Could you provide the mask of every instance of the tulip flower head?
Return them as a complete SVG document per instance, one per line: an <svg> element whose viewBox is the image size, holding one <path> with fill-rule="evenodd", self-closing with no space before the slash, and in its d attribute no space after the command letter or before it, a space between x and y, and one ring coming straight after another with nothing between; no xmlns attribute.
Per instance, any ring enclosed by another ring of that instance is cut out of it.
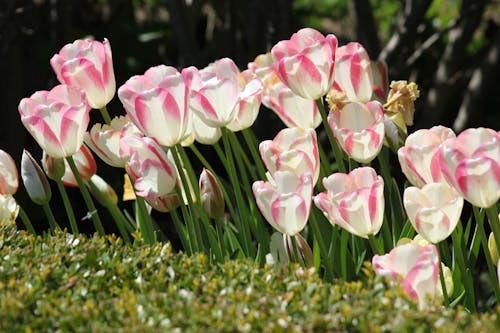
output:
<svg viewBox="0 0 500 333"><path fill-rule="evenodd" d="M225 203L223 195L221 188L216 179L214 175L209 170L204 168L200 176L199 180L200 202L203 209L206 212L208 216L213 218L223 216L225 208Z"/></svg>
<svg viewBox="0 0 500 333"><path fill-rule="evenodd" d="M428 183L439 182L446 182L441 170L439 163L439 157L438 153L442 143L448 139L456 137L455 133L449 128L442 126L435 126L429 129L421 129L409 135L405 142L405 145L398 150L398 157L401 168L406 177L414 186L421 187Z"/></svg>
<svg viewBox="0 0 500 333"><path fill-rule="evenodd" d="M332 34L324 36L319 32L310 28L304 28L293 34L290 40L284 40L279 42L272 48L271 52L274 60L277 73L281 80L296 94L307 99L318 99L325 95L330 89L333 83L334 75L335 55L337 47L337 38Z"/></svg>
<svg viewBox="0 0 500 333"><path fill-rule="evenodd" d="M76 87L84 91L89 105L93 108L99 109L104 107L114 96L116 89L115 79L112 60L112 54L109 41L106 39L102 42L86 39L88 40L77 40L70 44L65 45L58 54L54 55L50 61L53 69L61 83Z"/></svg>
<svg viewBox="0 0 500 333"><path fill-rule="evenodd" d="M36 161L28 151L24 150L22 155L21 164L21 175L24 185L31 200L35 203L39 205L45 205L50 201L51 197L51 189L48 181L44 173L41 168Z"/></svg>
<svg viewBox="0 0 500 333"><path fill-rule="evenodd" d="M159 144L170 147L180 142L185 139L189 117L188 99L189 91L189 87L185 84L183 76L175 68L168 66L160 65L149 69L142 75L136 75L131 78L123 85L118 89L118 95L132 123L142 132L146 135L157 140Z"/></svg>
<svg viewBox="0 0 500 333"><path fill-rule="evenodd" d="M90 108L86 101L84 92L66 85L58 85L50 91L39 91L35 93L29 98L22 99L18 108L21 116L21 120L23 124L44 151L49 155L55 158L61 158L73 155L79 150L82 144L85 133L89 123L89 114Z"/></svg>
<svg viewBox="0 0 500 333"><path fill-rule="evenodd" d="M124 149L128 149L130 156L130 160L126 165L126 169L134 183L134 187L137 195L142 197L155 209L159 211L167 211L170 203L172 193L177 179L175 167L168 157L166 152L163 149L154 139L147 137L140 137L131 136L124 139L121 143Z"/></svg>
<svg viewBox="0 0 500 333"><path fill-rule="evenodd" d="M16 166L14 161L10 155L6 152L0 149L0 195L11 195L15 194L18 188L18 174Z"/></svg>
<svg viewBox="0 0 500 333"><path fill-rule="evenodd" d="M404 291L413 299L417 301L420 309L423 309L428 306L430 300L434 298L436 294L436 286L438 282L440 261L438 251L435 245L426 245L424 246L412 243L397 246L384 256L375 255L371 261L377 275L387 277L396 282L400 282Z"/></svg>
<svg viewBox="0 0 500 333"><path fill-rule="evenodd" d="M320 166L317 139L315 130L311 129L296 128L287 128L280 131L272 141L268 140L261 142L259 149L263 161L272 176L277 171L281 171L285 170L294 172L299 176L306 172L312 172L314 185L319 177L319 172Z"/></svg>
<svg viewBox="0 0 500 333"><path fill-rule="evenodd" d="M412 224L417 232L427 240L433 243L437 243L445 239L452 233L456 226L460 217L463 206L463 198L452 188L448 184L442 183L430 183L425 185L420 189L416 187L409 187L405 189L403 200L405 209Z"/></svg>
<svg viewBox="0 0 500 333"><path fill-rule="evenodd" d="M130 157L120 146L120 141L127 136L133 136L142 137L143 135L135 125L130 120L128 116L120 116L112 119L110 124L102 124L98 123L93 126L90 131L86 133L84 140L87 145L106 163L111 166L123 168Z"/></svg>
<svg viewBox="0 0 500 333"><path fill-rule="evenodd" d="M10 223L16 219L19 212L19 206L13 196L9 194L0 194L0 226L5 225Z"/></svg>
<svg viewBox="0 0 500 333"><path fill-rule="evenodd" d="M382 147L385 131L383 107L378 101L372 101L365 104L358 102L350 102L337 111L330 112L328 118L328 122L333 133L337 141L342 148L351 158L360 163L369 163L377 156Z"/></svg>
<svg viewBox="0 0 500 333"><path fill-rule="evenodd" d="M327 191L320 193L314 197L314 201L317 207L321 209L330 222L337 225L353 234L364 238L368 238L368 236L377 234L381 227L383 221L384 211L384 183L382 177L377 175L374 169L367 167L363 167L352 170L349 174L337 173L333 174L328 177L323 179L323 184Z"/></svg>
<svg viewBox="0 0 500 333"><path fill-rule="evenodd" d="M260 211L269 223L278 231L289 236L293 236L300 232L305 226L308 219L311 207L313 188L312 174L306 173L299 176L293 172L289 171L276 171L272 177L268 174L268 181L255 181L252 187L255 198Z"/></svg>
<svg viewBox="0 0 500 333"><path fill-rule="evenodd" d="M500 132L496 132L492 129L480 128L470 128L459 134L456 138L447 140L443 143L439 153L439 164L446 179L465 199L475 206L483 208L487 208L497 203L500 198Z"/></svg>

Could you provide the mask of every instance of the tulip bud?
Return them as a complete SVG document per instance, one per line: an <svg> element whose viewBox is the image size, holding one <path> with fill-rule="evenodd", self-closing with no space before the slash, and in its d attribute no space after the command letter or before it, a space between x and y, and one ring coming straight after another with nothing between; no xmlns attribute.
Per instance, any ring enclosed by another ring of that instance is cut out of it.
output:
<svg viewBox="0 0 500 333"><path fill-rule="evenodd" d="M48 177L53 180L58 181L60 181L63 176L65 173L65 163L63 158L55 158L48 155L47 155L45 151L43 153L42 161L42 165L43 169Z"/></svg>
<svg viewBox="0 0 500 333"><path fill-rule="evenodd" d="M51 197L51 191L50 186L46 177L41 168L35 160L27 150L24 150L22 155L21 166L21 175L23 182L28 194L32 201L39 205L45 205L50 201Z"/></svg>
<svg viewBox="0 0 500 333"><path fill-rule="evenodd" d="M493 264L495 264L496 265L499 260L499 256L497 247L495 239L493 233L490 233L490 234L488 238L488 247Z"/></svg>
<svg viewBox="0 0 500 333"><path fill-rule="evenodd" d="M210 217L214 218L223 215L225 208L225 203L223 195L220 187L214 175L208 170L204 168L200 176L199 183L200 197L200 201L203 209L207 214Z"/></svg>
<svg viewBox="0 0 500 333"><path fill-rule="evenodd" d="M285 248L290 261L297 262L304 266L308 268L314 266L314 259L312 251L307 242L300 234L295 234L295 241L293 243L291 236L284 234L283 239L285 244ZM300 258L295 259L295 250ZM296 251L293 247L295 242L296 246Z"/></svg>
<svg viewBox="0 0 500 333"><path fill-rule="evenodd" d="M449 298L450 297L452 296L454 290L454 286L452 273L449 267L448 267L442 263L441 262L441 267L443 272L446 289ZM438 280L436 286L436 298L441 299L443 299L443 291L441 283L439 279Z"/></svg>
<svg viewBox="0 0 500 333"><path fill-rule="evenodd" d="M115 205L118 203L118 198L116 193L114 190L106 181L96 174L94 174L89 181L89 187L90 191L100 204L104 206Z"/></svg>

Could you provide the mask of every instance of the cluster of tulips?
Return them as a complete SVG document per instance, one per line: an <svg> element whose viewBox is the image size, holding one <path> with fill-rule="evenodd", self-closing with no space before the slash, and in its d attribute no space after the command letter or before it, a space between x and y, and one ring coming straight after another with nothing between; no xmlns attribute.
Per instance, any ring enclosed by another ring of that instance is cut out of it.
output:
<svg viewBox="0 0 500 333"><path fill-rule="evenodd" d="M485 257L492 293L500 300L497 247L500 243L500 225L497 207L500 196L500 132L484 128L467 129L457 136L451 129L439 126L407 134L407 127L413 124L414 102L420 95L416 85L405 81L388 82L385 63L372 61L359 42L338 47L336 37L307 28L298 31L290 39L278 42L268 54L259 55L242 73L230 58L222 58L200 70L194 67L179 69L163 65L150 68L142 75L133 76L120 87L117 94L126 114L111 119L106 108L116 91L111 49L108 41L78 40L64 47L49 61L61 84L48 91L39 91L20 101L19 110L22 122L43 150L42 168L26 150L22 155L21 175L30 198L43 207L52 231L59 228L49 205L51 194L47 177L55 181L64 203L71 231L78 234L80 221L76 220L64 186L79 187L89 212L83 220L91 220L99 235L106 232L99 215L100 206L108 209L125 243L133 243L133 237L142 237L146 243L154 243L163 228L175 228L186 253L206 252L214 263L235 257L251 257L263 264L278 264L294 261L317 270L325 278L355 279L360 277L364 261L371 259L375 273L402 285L403 289L421 308L442 303L449 307L460 302L473 311L477 305L474 278L481 266L476 262ZM11 156L0 150L0 219L2 223L20 218L28 230L35 232L28 215L12 197L18 186L17 170ZM124 169L124 200L135 200L134 215L120 208L117 194L96 172L96 164L91 151L112 167ZM251 128L258 115L262 104L274 112L286 127L273 138L259 143ZM400 168L388 162L391 154L397 154L401 169L409 182L403 192L390 174ZM221 163L216 169L198 148L200 144L212 146ZM171 223L161 226L152 218L151 209L167 214ZM89 127L90 109L100 109L104 122ZM464 199L472 205L472 213L463 219ZM204 166L200 173L193 165L191 159ZM487 239L486 216L492 233Z"/></svg>

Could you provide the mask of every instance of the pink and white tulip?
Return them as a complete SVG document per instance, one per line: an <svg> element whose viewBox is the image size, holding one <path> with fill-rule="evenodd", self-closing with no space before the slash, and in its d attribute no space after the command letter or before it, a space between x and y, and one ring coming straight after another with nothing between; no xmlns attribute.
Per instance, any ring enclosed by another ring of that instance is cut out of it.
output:
<svg viewBox="0 0 500 333"><path fill-rule="evenodd" d="M239 102L236 106L235 116L231 122L226 127L231 131L236 132L251 127L255 121L258 115L263 96L264 87L262 81L254 74L250 70L245 70L239 76L239 85L240 87Z"/></svg>
<svg viewBox="0 0 500 333"><path fill-rule="evenodd" d="M132 123L142 132L146 135L157 140L159 144L170 147L179 143L185 138L190 115L188 105L189 87L185 84L183 76L174 68L169 66L161 65L149 69L142 75L136 75L131 78L123 85L118 89L118 95Z"/></svg>
<svg viewBox="0 0 500 333"><path fill-rule="evenodd" d="M311 129L305 129L298 127L282 129L271 142L271 140L262 141L259 147L260 154L264 163L272 176L278 171L290 171L300 175L307 172L311 172L313 177L313 183L315 184L319 176L320 162L319 158L317 138L315 130Z"/></svg>
<svg viewBox="0 0 500 333"><path fill-rule="evenodd" d="M480 128L472 128L464 131L454 139L449 139L443 143L439 155L439 160L441 169L447 181L468 201L475 206L483 208L488 208L497 203L500 197L500 132L496 132L492 129Z"/></svg>
<svg viewBox="0 0 500 333"><path fill-rule="evenodd" d="M387 64L382 60L377 60L375 61L371 61L371 65L373 80L373 94L376 99L380 101L385 101L387 95L388 89L388 71Z"/></svg>
<svg viewBox="0 0 500 333"><path fill-rule="evenodd" d="M358 102L351 102L345 105L341 110L330 112L328 118L328 122L333 133L337 141L344 151L353 159L361 163L368 163L372 161L381 150L384 138L385 131L383 106L378 101L372 101L365 104Z"/></svg>
<svg viewBox="0 0 500 333"><path fill-rule="evenodd" d="M120 116L112 119L109 125L97 123L86 134L84 140L87 145L106 163L111 166L123 168L130 157L120 146L120 142L124 137L133 136L142 137L143 135L135 125L130 120L127 116Z"/></svg>
<svg viewBox="0 0 500 333"><path fill-rule="evenodd" d="M35 93L29 98L22 99L18 108L21 116L21 120L23 124L40 146L47 154L55 158L62 158L72 155L78 151L82 145L84 136L89 123L89 114L90 108L86 101L84 92L66 85L58 85L50 91L39 91Z"/></svg>
<svg viewBox="0 0 500 333"><path fill-rule="evenodd" d="M432 243L437 243L447 238L453 231L457 224L461 214L464 200L456 191L447 184L443 183L430 183L425 185L420 189L416 187L409 187L405 189L403 199L404 206L410 220L416 231L427 240Z"/></svg>
<svg viewBox="0 0 500 333"><path fill-rule="evenodd" d="M238 69L232 60L228 58L224 58L217 61L196 73L190 73L193 77L193 82L191 85L191 93L190 106L198 117L207 125L211 127L225 127L229 125L236 129L242 127L236 124L243 122L243 113L250 113L249 120L254 118L260 104L263 88L260 79L256 78L245 81ZM201 80L201 84L198 88L196 83L198 75ZM248 119L244 121L248 124Z"/></svg>
<svg viewBox="0 0 500 333"><path fill-rule="evenodd" d="M426 245L424 246L413 243L408 243L403 245L397 246L384 256L374 255L372 262L376 275L388 277L395 283L400 282L404 291L413 299L417 301L420 309L426 308L431 300L436 296L440 262L438 250L435 245Z"/></svg>
<svg viewBox="0 0 500 333"><path fill-rule="evenodd" d="M6 152L0 149L0 195L12 195L16 193L19 185L18 180L18 172L14 161L10 155Z"/></svg>
<svg viewBox="0 0 500 333"><path fill-rule="evenodd" d="M271 51L275 64L278 76L293 92L302 97L308 99L318 99L325 95L330 89L333 83L334 74L335 56L337 45L337 38L332 34L324 36L319 32L310 28L304 28L293 34L290 40L284 40L279 42L273 47Z"/></svg>
<svg viewBox="0 0 500 333"><path fill-rule="evenodd" d="M92 154L88 148L84 144L79 151L72 156L80 176L85 184L94 175L95 175L97 170L97 166L94 158ZM65 167L65 172L62 178L62 183L66 186L74 187L78 187L78 183L67 161L64 159Z"/></svg>
<svg viewBox="0 0 500 333"><path fill-rule="evenodd" d="M364 167L353 170L349 174L337 173L333 174L328 177L323 179L323 184L327 191L320 193L314 197L314 201L317 207L322 210L331 223L337 225L353 234L364 238L368 238L368 236L377 234L381 227L383 221L384 211L384 183L382 177L377 175L374 169L367 167Z"/></svg>
<svg viewBox="0 0 500 333"><path fill-rule="evenodd" d="M50 62L59 82L84 90L89 105L93 108L103 108L113 98L116 88L112 59L112 54L110 45L108 40L104 39L103 43L92 40L77 40L70 44L65 45L60 52L52 57Z"/></svg>
<svg viewBox="0 0 500 333"><path fill-rule="evenodd" d="M368 54L361 44L352 42L344 46L338 48L335 55L335 61L334 88L344 92L348 100L353 101L359 101L365 103L370 101L373 93L373 79L371 63Z"/></svg>
<svg viewBox="0 0 500 333"><path fill-rule="evenodd" d="M300 232L305 226L309 217L311 207L313 188L312 174L306 173L299 176L292 172L288 171L277 171L273 177L268 176L268 182L260 181L256 181L252 187L255 198L260 211L266 219L277 231L288 235L293 236Z"/></svg>
<svg viewBox="0 0 500 333"><path fill-rule="evenodd" d="M449 128L442 126L435 126L429 129L424 129L418 130L408 136L403 147L398 150L398 158L403 172L413 186L421 187L428 183L439 182L446 182L441 170L439 163L439 151L442 143L448 139L456 137L454 132Z"/></svg>
<svg viewBox="0 0 500 333"><path fill-rule="evenodd" d="M140 137L130 136L121 141L123 148L129 150L130 160L126 165L126 169L130 177L134 182L134 186L137 195L142 197L155 209L159 211L167 211L171 206L171 194L176 184L177 178L176 168L172 163L164 150L154 139L147 137Z"/></svg>

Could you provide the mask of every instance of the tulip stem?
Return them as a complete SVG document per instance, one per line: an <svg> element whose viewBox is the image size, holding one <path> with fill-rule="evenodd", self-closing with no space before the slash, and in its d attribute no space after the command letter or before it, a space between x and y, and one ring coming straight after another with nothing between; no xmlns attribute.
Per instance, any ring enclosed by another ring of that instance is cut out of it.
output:
<svg viewBox="0 0 500 333"><path fill-rule="evenodd" d="M325 110L324 103L322 97L315 100L317 105L321 116L324 129L327 135L329 141L333 150L338 169L341 173L345 173L346 169L340 148L336 142L331 129L328 123L327 115Z"/></svg>
<svg viewBox="0 0 500 333"><path fill-rule="evenodd" d="M93 223L95 228L100 236L104 236L105 232L103 226L96 208L90 195L88 190L85 186L83 181L79 173L73 158L72 156L68 156L66 159L70 167L77 182L82 195L90 215L91 213Z"/></svg>
<svg viewBox="0 0 500 333"><path fill-rule="evenodd" d="M500 287L498 281L497 273L495 271L494 265L488 245L486 234L484 230L484 219L480 217L479 208L473 205L473 210L475 218L477 225L477 230L479 234L480 239L482 248L485 255L489 275L491 284L494 290L495 295L498 303L500 302Z"/></svg>
<svg viewBox="0 0 500 333"><path fill-rule="evenodd" d="M497 247L500 251L500 223L497 209L496 204L494 204L490 207L485 209L487 214L490 226L494 236Z"/></svg>
<svg viewBox="0 0 500 333"><path fill-rule="evenodd" d="M448 293L446 285L446 283L444 275L443 265L440 261L439 266L439 274L440 282L442 290L443 296L443 300L445 307L449 307L449 300Z"/></svg>
<svg viewBox="0 0 500 333"><path fill-rule="evenodd" d="M53 212L49 204L47 203L42 205L44 211L49 223L52 234L55 234L56 229L60 229L59 225L57 223L53 214Z"/></svg>
<svg viewBox="0 0 500 333"><path fill-rule="evenodd" d="M111 121L111 119L108 111L106 106L103 106L103 107L99 109L105 123L109 125Z"/></svg>
<svg viewBox="0 0 500 333"><path fill-rule="evenodd" d="M373 252L373 254L377 255L381 255L383 254L377 241L374 236L375 235L368 235L368 241L371 248Z"/></svg>
<svg viewBox="0 0 500 333"><path fill-rule="evenodd" d="M79 234L79 231L74 212L70 201L66 190L61 180L59 179L55 179L56 183L62 199L65 209L68 218L70 223L70 227L72 231L72 233L76 235Z"/></svg>
<svg viewBox="0 0 500 333"><path fill-rule="evenodd" d="M155 233L149 213L145 202L144 198L136 195L136 201L135 199L136 209L136 216L139 229L142 236L146 244L154 244L156 241L156 237Z"/></svg>
<svg viewBox="0 0 500 333"><path fill-rule="evenodd" d="M36 235L36 232L27 214L23 208L19 205L18 204L19 210L19 215L25 227L28 231L30 233L34 235Z"/></svg>
<svg viewBox="0 0 500 333"><path fill-rule="evenodd" d="M475 296L474 288L472 280L471 271L466 265L462 247L462 239L459 233L458 228L456 228L452 233L453 246L454 250L454 255L456 259L456 262L460 269L463 281L465 291L466 301L466 306L470 311L474 312L476 311Z"/></svg>

